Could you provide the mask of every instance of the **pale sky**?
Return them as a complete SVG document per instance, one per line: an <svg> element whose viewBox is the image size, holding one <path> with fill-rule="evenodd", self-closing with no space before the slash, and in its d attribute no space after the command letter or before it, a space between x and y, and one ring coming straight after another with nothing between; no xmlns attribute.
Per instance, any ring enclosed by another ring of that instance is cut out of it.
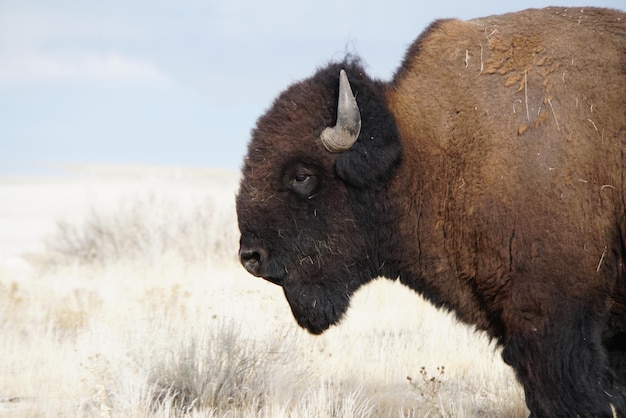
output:
<svg viewBox="0 0 626 418"><path fill-rule="evenodd" d="M422 2L411 0L315 0L110 0L106 1L74 0L0 0L0 175L53 173L52 168L66 163L147 164L239 169L254 122L270 105L274 97L289 84L312 74L316 68L351 51L361 55L371 76L388 80L402 61L407 46L435 19L455 17L465 19L548 5L597 6L626 9L624 0L574 0L558 3L551 0L504 1L488 0L445 0Z"/></svg>

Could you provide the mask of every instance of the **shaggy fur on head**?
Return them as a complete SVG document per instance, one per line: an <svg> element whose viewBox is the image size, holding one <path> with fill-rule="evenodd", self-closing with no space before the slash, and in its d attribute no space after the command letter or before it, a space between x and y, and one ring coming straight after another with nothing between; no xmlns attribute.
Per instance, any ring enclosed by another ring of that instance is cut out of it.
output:
<svg viewBox="0 0 626 418"><path fill-rule="evenodd" d="M282 286L297 323L317 335L340 320L354 291L377 275L398 279L438 306L453 311L459 319L484 331L503 347L503 360L514 368L524 388L531 417L612 417L626 414L626 14L604 9L546 8L468 21L446 20L435 22L410 47L399 70L388 84L369 78L356 57L329 65L283 92L253 130L236 205L241 233L241 258L248 271ZM362 129L355 146L342 154L330 154L319 141L322 130L336 123L340 69L345 69L361 113Z"/></svg>
<svg viewBox="0 0 626 418"><path fill-rule="evenodd" d="M381 230L365 219L377 222L380 214L363 204L386 186L401 157L401 149L394 121L384 101L384 85L367 77L358 60L351 57L319 70L313 77L293 85L277 98L270 111L258 121L243 168L244 176L237 199L242 248L261 248L269 253L262 276L282 285L291 308L299 324L315 334L320 333L339 320L348 307L350 295L359 287L380 274L379 262L372 249ZM319 138L323 128L334 125L337 117L338 77L341 68L348 72L352 89L360 106L363 125L358 142L348 151L338 155L327 153ZM302 170L314 177L316 186L305 195L294 189L292 183Z"/></svg>

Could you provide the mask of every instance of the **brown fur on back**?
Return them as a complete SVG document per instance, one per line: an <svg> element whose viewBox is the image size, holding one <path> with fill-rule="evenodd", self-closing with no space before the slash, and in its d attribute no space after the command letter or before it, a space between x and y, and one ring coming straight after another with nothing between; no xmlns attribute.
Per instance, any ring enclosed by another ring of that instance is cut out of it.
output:
<svg viewBox="0 0 626 418"><path fill-rule="evenodd" d="M540 318L563 286L573 293L594 293L587 278L597 277L598 297L602 294L603 279L608 270L622 271L620 241L625 237L623 153L626 143L626 27L623 13L596 9L571 9L549 8L464 22L453 20L435 22L410 49L401 69L387 90L388 103L397 120L405 158L396 185L400 196L407 189L421 191L416 203L408 204L402 227L404 254L416 251L415 232L429 246L422 246L412 272L431 280L441 299L450 300L462 318L499 334L502 330L485 315L484 309L501 314L501 297L510 294L523 271L541 272L545 277L519 286L538 287L524 291L545 293L545 305L520 300L518 308ZM620 289L617 305L624 305L624 294ZM624 289L624 283L611 283L614 288ZM622 235L615 236L616 226Z"/></svg>

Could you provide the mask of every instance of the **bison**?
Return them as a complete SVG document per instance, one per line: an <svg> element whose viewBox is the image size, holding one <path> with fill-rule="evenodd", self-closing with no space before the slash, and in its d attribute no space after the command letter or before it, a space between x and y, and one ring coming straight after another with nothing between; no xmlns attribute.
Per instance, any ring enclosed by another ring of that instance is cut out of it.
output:
<svg viewBox="0 0 626 418"><path fill-rule="evenodd" d="M298 325L317 335L341 320L354 291L377 276L396 279L461 320L485 332L502 347L502 359L515 370L532 417L626 417L626 57L626 13L598 8L545 8L465 21L440 19L428 27L409 48L402 63L389 83L368 77L360 58L350 55L317 70L314 75L287 88L256 123L242 169L242 178L236 201L240 233L240 261L248 272L281 286Z"/></svg>

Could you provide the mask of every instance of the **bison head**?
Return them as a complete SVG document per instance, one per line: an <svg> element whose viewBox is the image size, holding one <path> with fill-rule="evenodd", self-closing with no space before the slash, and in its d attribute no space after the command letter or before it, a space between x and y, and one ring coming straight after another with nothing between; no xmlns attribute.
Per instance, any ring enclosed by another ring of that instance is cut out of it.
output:
<svg viewBox="0 0 626 418"><path fill-rule="evenodd" d="M392 264L381 254L382 243L390 239L388 218L391 214L384 193L392 173L400 160L401 150L395 123L384 101L384 85L367 77L357 61L343 61L319 70L314 76L291 86L278 97L268 112L259 119L253 132L242 170L242 178L237 200L238 223L241 233L239 257L244 267L251 273L281 286L298 323L316 335L339 321L349 305L349 298L357 288L374 277L388 273Z"/></svg>

